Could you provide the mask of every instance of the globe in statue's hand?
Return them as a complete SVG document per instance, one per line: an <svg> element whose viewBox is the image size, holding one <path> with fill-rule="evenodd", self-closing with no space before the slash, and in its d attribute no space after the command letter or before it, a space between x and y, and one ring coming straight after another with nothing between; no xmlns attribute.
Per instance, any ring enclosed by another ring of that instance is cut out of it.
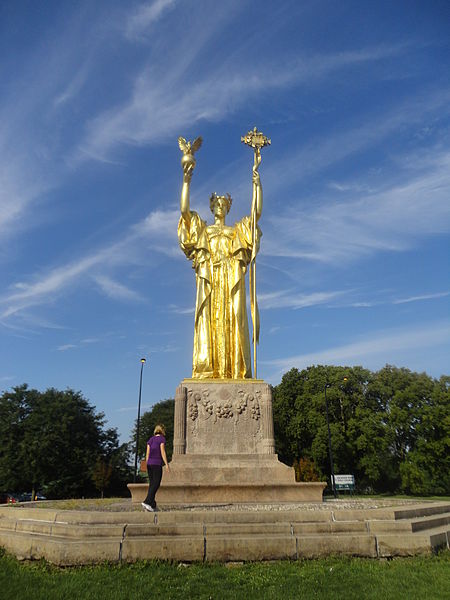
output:
<svg viewBox="0 0 450 600"><path fill-rule="evenodd" d="M193 143L180 136L178 139L180 149L183 153L181 164L185 173L192 171L196 163L196 161L194 157L194 153L201 147L202 141L202 137L196 138Z"/></svg>
<svg viewBox="0 0 450 600"><path fill-rule="evenodd" d="M181 162L184 172L187 172L192 171L195 166L196 162L195 157L191 154L184 154L182 157Z"/></svg>

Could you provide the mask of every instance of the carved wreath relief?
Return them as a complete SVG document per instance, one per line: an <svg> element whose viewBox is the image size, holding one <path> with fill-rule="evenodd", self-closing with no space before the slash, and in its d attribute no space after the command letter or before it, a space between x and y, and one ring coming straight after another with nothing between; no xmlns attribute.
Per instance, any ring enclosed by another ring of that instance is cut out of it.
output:
<svg viewBox="0 0 450 600"><path fill-rule="evenodd" d="M220 419L230 419L237 423L243 418L250 418L258 421L260 418L260 407L261 391L257 390L255 394L239 390L235 399L226 394L224 398L211 399L209 390L206 389L201 392L190 390L188 392L188 416L191 421L202 420L207 420L212 417L215 423Z"/></svg>
<svg viewBox="0 0 450 600"><path fill-rule="evenodd" d="M264 389L253 386L236 384L232 386L224 386L198 385L186 387L186 444L187 452L212 454L223 453L237 453L250 454L260 451L263 437L264 423Z"/></svg>

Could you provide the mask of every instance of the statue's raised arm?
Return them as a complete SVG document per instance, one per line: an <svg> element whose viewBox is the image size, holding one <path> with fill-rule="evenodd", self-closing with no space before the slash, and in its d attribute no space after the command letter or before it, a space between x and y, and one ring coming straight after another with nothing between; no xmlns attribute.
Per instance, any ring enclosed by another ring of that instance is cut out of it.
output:
<svg viewBox="0 0 450 600"><path fill-rule="evenodd" d="M257 222L261 216L262 210L263 200L262 187L258 170L261 163L261 153L258 147L255 152L253 169L252 172L253 193L252 198L252 205L251 214L254 214Z"/></svg>
<svg viewBox="0 0 450 600"><path fill-rule="evenodd" d="M180 136L178 139L180 149L183 153L183 156L181 160L181 164L183 169L183 183L180 204L180 208L182 216L189 221L190 217L190 184L196 161L194 157L195 152L199 149L202 143L202 138L198 137L193 143Z"/></svg>

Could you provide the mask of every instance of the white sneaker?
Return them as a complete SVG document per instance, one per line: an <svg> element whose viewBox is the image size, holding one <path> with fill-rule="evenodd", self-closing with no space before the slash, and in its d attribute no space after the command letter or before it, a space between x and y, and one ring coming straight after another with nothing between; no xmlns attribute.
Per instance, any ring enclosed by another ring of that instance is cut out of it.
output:
<svg viewBox="0 0 450 600"><path fill-rule="evenodd" d="M141 504L145 510L149 511L150 512L154 512L154 509L149 505L143 502Z"/></svg>

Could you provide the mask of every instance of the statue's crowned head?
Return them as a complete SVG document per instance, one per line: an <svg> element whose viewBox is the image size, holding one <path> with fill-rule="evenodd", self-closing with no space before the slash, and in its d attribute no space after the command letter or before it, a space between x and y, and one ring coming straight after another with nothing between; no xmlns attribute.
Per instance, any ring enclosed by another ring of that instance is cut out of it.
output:
<svg viewBox="0 0 450 600"><path fill-rule="evenodd" d="M214 213L215 207L216 204L219 199L224 200L227 208L227 214L228 214L231 208L232 203L232 199L229 193L225 195L217 195L215 192L211 194L210 199L210 209L212 213Z"/></svg>

